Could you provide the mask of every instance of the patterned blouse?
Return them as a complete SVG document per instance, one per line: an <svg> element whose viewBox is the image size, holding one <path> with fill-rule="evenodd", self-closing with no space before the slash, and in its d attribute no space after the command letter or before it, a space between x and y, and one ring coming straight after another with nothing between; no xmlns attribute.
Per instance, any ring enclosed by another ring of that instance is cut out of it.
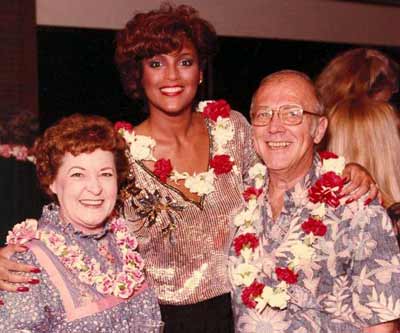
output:
<svg viewBox="0 0 400 333"><path fill-rule="evenodd" d="M21 332L61 332L65 333L102 332L135 333L142 332L151 332L144 325L160 324L161 318L156 296L153 291L144 285L128 300L98 293L94 288L81 282L63 266L55 255L40 240L35 240L28 243L30 250L25 253L19 253L14 256L20 262L31 264L40 268L42 272L37 276L41 282L36 285L29 285L29 292L10 292L0 291L0 297L6 305L0 307L0 332L16 333ZM113 234L105 230L97 235L86 236L79 232L74 231L71 225L60 224L58 216L58 207L53 204L44 208L42 217L39 223L39 229L51 230L64 236L68 245L78 244L85 253L100 262L103 273L110 267L115 269L121 267L121 263ZM115 260L109 260L111 255Z"/></svg>
<svg viewBox="0 0 400 333"><path fill-rule="evenodd" d="M314 259L301 262L297 283L289 285L289 299L287 308L283 310L267 306L261 313L244 305L241 298L241 288L234 287L233 298L236 332L302 333L311 332L329 332L342 333L361 332L362 328L397 319L400 315L400 258L399 249L390 220L383 207L375 203L365 206L361 199L348 205L340 205L335 209L329 208L324 218L327 231L323 237L319 237L315 244L316 254ZM271 207L265 199L260 196L261 212L261 223L258 229L261 250L260 261L262 272L258 280L267 285L274 287L278 284L273 267L286 267L294 256L288 250L293 242L303 239L304 233L300 225L310 216L310 211L305 204L308 200L308 190L319 176L319 157L315 157L313 166L308 174L293 188L285 193L283 210L277 220L273 222ZM236 257L232 249L232 258ZM232 259L232 268L236 262Z"/></svg>
<svg viewBox="0 0 400 333"><path fill-rule="evenodd" d="M132 196L125 198L124 205L126 219L132 221L132 230L138 239L140 251L146 262L146 272L149 282L156 291L160 303L179 305L196 303L205 300L230 292L230 286L227 274L227 256L230 244L235 231L230 222L230 217L235 214L242 204L243 176L256 158L252 145L251 136L251 129L245 118L239 112L231 111L230 118L234 127L234 138L228 144L228 153L234 160L237 168L228 173L217 176L214 183L215 191L203 196L200 203L189 200L177 189L159 181L155 175L139 161L132 161L131 172L136 176L136 186L142 189L146 189L151 195L140 203ZM147 221L152 217L157 216L155 222L143 225L144 220L137 216L137 206L146 213ZM211 124L206 120L209 131L210 143L210 157L216 148L216 144L212 141L211 130ZM175 225L172 231L166 232L172 220Z"/></svg>

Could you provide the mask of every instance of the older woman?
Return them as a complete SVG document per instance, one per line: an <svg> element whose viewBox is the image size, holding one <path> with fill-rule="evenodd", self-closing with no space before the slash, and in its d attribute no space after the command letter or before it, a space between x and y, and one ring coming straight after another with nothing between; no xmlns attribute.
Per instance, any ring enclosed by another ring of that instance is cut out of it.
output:
<svg viewBox="0 0 400 333"><path fill-rule="evenodd" d="M197 87L202 84L207 63L216 50L216 34L214 28L206 21L199 17L197 11L188 6L174 7L165 4L160 9L135 15L119 33L117 38L116 61L126 93L132 98L145 100L147 118L135 128L123 122L117 126L129 145L131 174L135 176L123 190L121 196L124 212L138 238L141 251L146 260L146 273L158 296L166 332L233 332L233 324L227 266L227 254L236 226L232 224L230 217L243 205L244 180L249 169L256 160L251 141L251 129L244 117L239 113L231 110L224 100L196 103ZM365 191L365 186L361 186L361 191L351 194L356 196ZM353 183L348 189L348 193L358 186ZM9 262L4 260L4 265L10 267Z"/></svg>
<svg viewBox="0 0 400 333"><path fill-rule="evenodd" d="M125 180L128 170L128 162L125 155L125 142L114 130L112 124L102 117L74 115L62 120L44 133L43 137L37 140L34 148L37 161L37 174L42 187L54 199L54 203L44 207L39 223L35 220L28 220L14 227L7 238L8 243L25 245L29 250L14 256L21 262L33 265L40 269L39 279L31 279L29 287L20 287L20 293L0 292L4 304L0 309L0 332L23 332L153 332L149 325L161 326L159 307L154 293L146 285L143 272L144 262L136 250L137 241L128 231L124 220L112 215L117 196L118 184Z"/></svg>

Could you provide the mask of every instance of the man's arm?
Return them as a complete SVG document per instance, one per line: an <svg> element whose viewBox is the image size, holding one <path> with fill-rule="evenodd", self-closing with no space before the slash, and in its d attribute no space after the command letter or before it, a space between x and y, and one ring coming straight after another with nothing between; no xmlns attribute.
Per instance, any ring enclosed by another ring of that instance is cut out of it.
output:
<svg viewBox="0 0 400 333"><path fill-rule="evenodd" d="M368 327L363 329L363 333L396 333L397 331L398 326L398 322L396 319L395 321L391 321L376 325Z"/></svg>

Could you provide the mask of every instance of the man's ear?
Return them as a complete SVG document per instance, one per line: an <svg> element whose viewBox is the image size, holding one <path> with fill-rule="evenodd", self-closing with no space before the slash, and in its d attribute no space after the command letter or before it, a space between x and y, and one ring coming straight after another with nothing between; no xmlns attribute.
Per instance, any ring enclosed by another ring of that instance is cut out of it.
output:
<svg viewBox="0 0 400 333"><path fill-rule="evenodd" d="M322 140L324 136L328 126L328 118L323 116L321 117L319 117L318 122L316 128L314 132L314 139L313 139L315 144L319 144Z"/></svg>

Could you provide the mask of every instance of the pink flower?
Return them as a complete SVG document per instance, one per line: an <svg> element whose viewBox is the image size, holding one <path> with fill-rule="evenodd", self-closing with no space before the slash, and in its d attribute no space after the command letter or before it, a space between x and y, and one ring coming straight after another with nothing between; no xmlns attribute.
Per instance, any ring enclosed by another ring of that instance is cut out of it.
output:
<svg viewBox="0 0 400 333"><path fill-rule="evenodd" d="M250 286L243 289L241 297L243 304L244 304L249 308L255 308L257 304L255 300L254 299L262 294L265 285L256 281L254 281Z"/></svg>
<svg viewBox="0 0 400 333"><path fill-rule="evenodd" d="M114 124L114 128L117 132L118 131L122 129L132 133L133 127L129 122L122 121L118 121Z"/></svg>
<svg viewBox="0 0 400 333"><path fill-rule="evenodd" d="M226 101L221 99L213 102L208 103L204 109L203 113L202 113L204 118L209 118L214 121L217 121L218 117L227 118L230 116L230 112L231 110L230 106Z"/></svg>
<svg viewBox="0 0 400 333"><path fill-rule="evenodd" d="M5 144L4 145L0 145L0 156L7 158L11 157L12 150L10 146L11 145Z"/></svg>
<svg viewBox="0 0 400 333"><path fill-rule="evenodd" d="M13 227L12 231L9 231L8 235L6 240L7 244L17 244L21 245L26 243L33 239L37 238L37 221L33 219L28 219L18 224Z"/></svg>
<svg viewBox="0 0 400 333"><path fill-rule="evenodd" d="M246 202L254 198L258 198L261 194L262 193L262 189L258 189L254 187L249 187L243 192L243 196Z"/></svg>
<svg viewBox="0 0 400 333"><path fill-rule="evenodd" d="M124 259L124 263L129 267L126 267L130 270L143 269L144 265L144 261L143 259L138 252L134 251L129 251L125 254Z"/></svg>
<svg viewBox="0 0 400 333"><path fill-rule="evenodd" d="M101 276L103 277L97 278L102 281L96 285L96 290L103 294L110 295L112 292L114 284L114 280L108 275Z"/></svg>
<svg viewBox="0 0 400 333"><path fill-rule="evenodd" d="M133 277L136 283L136 285L139 285L144 282L145 278L144 274L142 273L144 272L138 269L134 271L133 272Z"/></svg>
<svg viewBox="0 0 400 333"><path fill-rule="evenodd" d="M27 147L23 146L17 146L19 147L14 147L13 152L16 159L22 161L26 160L28 156L28 151Z"/></svg>
<svg viewBox="0 0 400 333"><path fill-rule="evenodd" d="M214 169L215 174L218 175L228 173L232 170L233 164L232 160L231 162L230 160L230 156L225 154L223 155L215 155L213 159L210 162L210 167Z"/></svg>
<svg viewBox="0 0 400 333"><path fill-rule="evenodd" d="M126 233L124 232L128 232L128 229L125 223L125 220L121 218L117 218L119 219L114 219L111 223L110 228L111 226L111 231L114 233L121 232Z"/></svg>
<svg viewBox="0 0 400 333"><path fill-rule="evenodd" d="M234 239L233 244L236 254L237 255L239 256L243 248L250 248L254 251L257 246L259 245L259 241L255 234L253 233L248 233L240 235Z"/></svg>
<svg viewBox="0 0 400 333"><path fill-rule="evenodd" d="M134 290L135 282L124 272L122 272L117 275L114 286L114 295L118 297L124 298L128 298L133 294Z"/></svg>
<svg viewBox="0 0 400 333"><path fill-rule="evenodd" d="M126 249L133 250L137 248L138 244L138 243L136 239L133 235L127 234L122 238L121 239L117 239L117 244L120 245L124 246Z"/></svg>

